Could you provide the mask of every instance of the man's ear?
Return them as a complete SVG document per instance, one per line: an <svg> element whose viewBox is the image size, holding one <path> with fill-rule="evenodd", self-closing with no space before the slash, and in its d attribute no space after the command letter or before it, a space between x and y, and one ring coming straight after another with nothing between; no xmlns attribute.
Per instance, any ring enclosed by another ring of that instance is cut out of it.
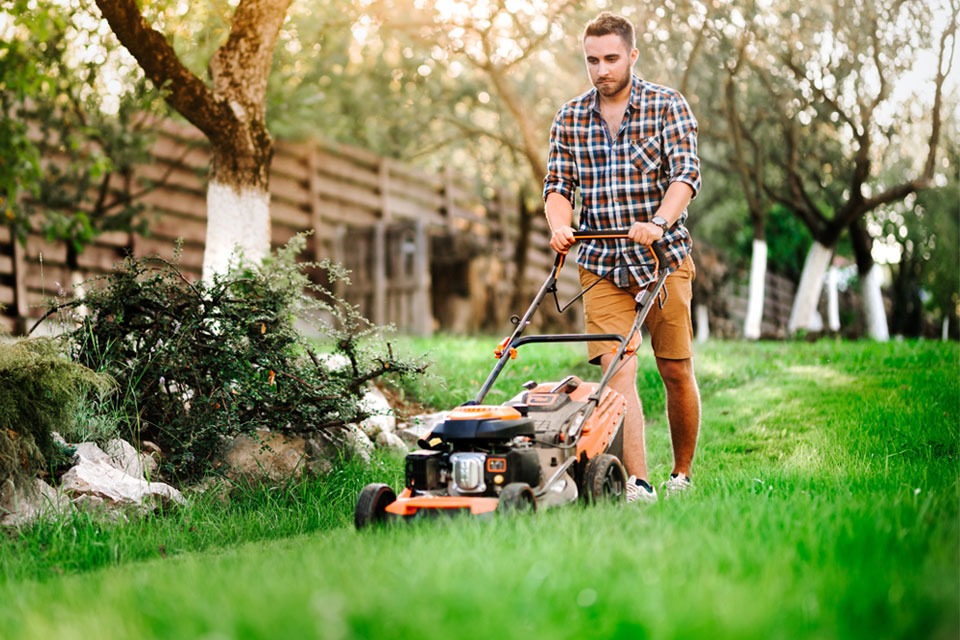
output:
<svg viewBox="0 0 960 640"><path fill-rule="evenodd" d="M631 65L633 65L637 60L639 56L639 51L637 48L633 48L630 53L630 57Z"/></svg>

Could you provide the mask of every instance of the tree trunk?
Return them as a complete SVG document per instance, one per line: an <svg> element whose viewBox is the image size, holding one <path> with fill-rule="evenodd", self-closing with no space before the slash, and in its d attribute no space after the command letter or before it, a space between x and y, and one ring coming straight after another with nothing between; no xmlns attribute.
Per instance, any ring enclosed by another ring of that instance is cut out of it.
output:
<svg viewBox="0 0 960 640"><path fill-rule="evenodd" d="M788 324L788 333L793 334L800 330L820 330L820 326L815 318L826 272L833 257L833 249L815 241L807 254L800 282L794 300Z"/></svg>
<svg viewBox="0 0 960 640"><path fill-rule="evenodd" d="M763 239L754 239L752 246L752 255L749 288L749 296L744 328L744 338L751 340L759 339L761 335L763 311L765 296L765 281L767 266L767 242Z"/></svg>
<svg viewBox="0 0 960 640"><path fill-rule="evenodd" d="M258 263L270 252L270 193L263 188L228 185L212 180L207 187L207 218L206 241L203 259L203 279L209 281L215 274L224 273L241 257L245 262Z"/></svg>
<svg viewBox="0 0 960 640"><path fill-rule="evenodd" d="M876 341L885 342L889 340L889 333L886 314L881 289L882 273L879 265L874 263L866 275L861 274L860 279L867 335Z"/></svg>
<svg viewBox="0 0 960 640"><path fill-rule="evenodd" d="M136 0L95 0L120 41L131 53L154 84L167 89L166 100L176 110L204 133L210 143L212 154L208 187L207 245L204 257L203 278L228 269L232 254L242 255L247 262L258 262L268 254L270 246L269 193L269 171L274 146L266 127L266 89L276 41L291 0L239 0L234 11L227 40L218 48L207 66L213 86L208 85L184 66L166 37L147 23Z"/></svg>
<svg viewBox="0 0 960 640"><path fill-rule="evenodd" d="M838 280L838 271L836 267L831 266L827 273L827 312L828 318L827 325L830 331L835 333L840 330L839 309Z"/></svg>

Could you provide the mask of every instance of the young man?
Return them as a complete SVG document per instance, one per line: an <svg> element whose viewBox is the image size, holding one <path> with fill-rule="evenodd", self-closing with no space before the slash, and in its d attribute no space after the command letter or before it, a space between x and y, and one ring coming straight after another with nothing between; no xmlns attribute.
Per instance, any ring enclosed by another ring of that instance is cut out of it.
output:
<svg viewBox="0 0 960 640"><path fill-rule="evenodd" d="M573 244L573 204L576 190L581 191L580 230L629 229L629 240L586 241L580 244L578 259L582 288L591 287L584 297L587 332L627 334L635 314L635 294L655 282L654 258L647 246L659 241L667 256L666 300L653 306L645 322L665 389L674 460L673 472L661 486L666 496L690 488L691 468L699 432L700 400L692 362L692 324L690 307L695 269L690 256L692 242L685 224L688 204L700 188L701 179L697 154L697 123L684 97L677 91L642 80L631 71L638 56L633 25L623 17L604 11L586 26L582 40L587 70L594 89L562 105L551 127L548 169L544 182L545 210L552 233L550 247L566 254ZM658 493L648 481L642 408L637 391L635 358L613 363L611 343L591 342L588 349L591 363L620 368L610 383L627 400L623 462L630 476L627 488L628 501L656 502Z"/></svg>

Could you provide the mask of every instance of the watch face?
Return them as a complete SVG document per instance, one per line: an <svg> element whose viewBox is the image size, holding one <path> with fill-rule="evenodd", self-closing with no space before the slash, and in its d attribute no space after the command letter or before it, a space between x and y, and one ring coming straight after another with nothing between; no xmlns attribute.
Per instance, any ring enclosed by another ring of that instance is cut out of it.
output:
<svg viewBox="0 0 960 640"><path fill-rule="evenodd" d="M656 216L652 218L651 222L656 225L660 227L665 231L666 231L668 227L667 223L665 219L659 216Z"/></svg>

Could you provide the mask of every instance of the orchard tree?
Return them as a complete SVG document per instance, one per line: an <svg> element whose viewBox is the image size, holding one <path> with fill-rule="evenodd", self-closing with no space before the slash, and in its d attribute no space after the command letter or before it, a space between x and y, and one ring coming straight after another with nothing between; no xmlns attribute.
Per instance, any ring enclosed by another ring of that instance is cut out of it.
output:
<svg viewBox="0 0 960 640"><path fill-rule="evenodd" d="M816 240L807 258L789 321L789 331L810 327L826 271L841 235L849 231L859 270L868 334L883 341L889 337L869 235L862 232L865 214L932 186L936 173L942 125L944 82L951 70L958 13L958 1L952 0L944 23L925 1L845 0L830 5L782 3L780 10L762 18L763 33L745 48L752 82L758 82L766 96L765 126L775 133L763 141L765 154L747 163L752 181L761 185L766 197L791 210L809 229ZM915 163L896 176L881 169L899 160L900 138L915 134L921 123L925 129L924 146ZM925 103L917 92L905 96L900 90L924 52L933 49L933 76L921 82L932 99ZM745 119L738 123L742 131L759 130Z"/></svg>
<svg viewBox="0 0 960 640"><path fill-rule="evenodd" d="M291 0L240 0L233 13L227 38L214 52L208 63L209 81L202 80L184 64L165 35L153 26L136 0L96 0L98 7L121 43L129 50L154 85L164 88L169 105L198 128L209 140L212 153L207 196L207 233L203 269L204 279L228 269L231 257L237 251L250 261L260 261L270 250L269 171L274 144L266 123L266 92L275 46Z"/></svg>

